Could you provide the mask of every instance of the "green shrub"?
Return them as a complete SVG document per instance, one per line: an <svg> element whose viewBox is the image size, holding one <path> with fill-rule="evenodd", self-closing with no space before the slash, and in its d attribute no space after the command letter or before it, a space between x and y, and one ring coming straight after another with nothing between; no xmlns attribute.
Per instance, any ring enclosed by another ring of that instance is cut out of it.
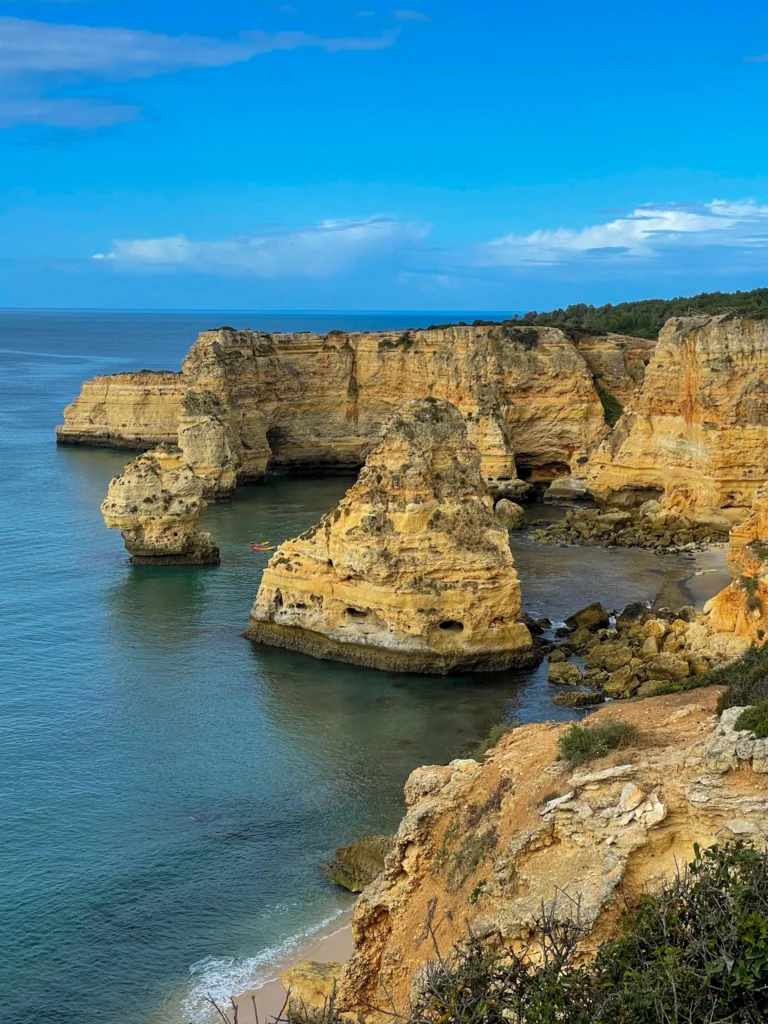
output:
<svg viewBox="0 0 768 1024"><path fill-rule="evenodd" d="M584 764L592 760L605 756L612 750L620 749L633 743L638 737L637 726L618 721L610 721L601 724L590 726L573 725L558 739L558 748L561 759L569 761L574 766Z"/></svg>
<svg viewBox="0 0 768 1024"><path fill-rule="evenodd" d="M739 706L750 706L768 699L768 645L753 645L741 657L724 666L680 680L660 683L654 694L668 694L688 691L709 686L722 686L727 687L719 698L717 707L718 713L730 707Z"/></svg>
<svg viewBox="0 0 768 1024"><path fill-rule="evenodd" d="M541 910L531 944L521 950L490 951L479 939L471 938L446 959L439 955L427 966L408 1024L675 1024L757 1024L768 1019L768 860L765 854L739 842L701 852L697 847L690 868L654 892L643 895L622 917L617 937L604 943L591 961L583 962L578 953L587 931L580 923L578 902L564 901L565 917L555 905Z"/></svg>
<svg viewBox="0 0 768 1024"><path fill-rule="evenodd" d="M623 413L623 406L613 394L609 391L595 378L595 386L603 408L605 422L611 427L615 425Z"/></svg>
<svg viewBox="0 0 768 1024"><path fill-rule="evenodd" d="M497 745L504 736L515 728L514 724L497 723L492 726L487 736L467 752L466 757L481 762L484 760L485 756L493 747Z"/></svg>
<svg viewBox="0 0 768 1024"><path fill-rule="evenodd" d="M736 727L741 730L751 730L758 738L768 738L768 700L763 700L757 704L747 708L740 716L736 723Z"/></svg>

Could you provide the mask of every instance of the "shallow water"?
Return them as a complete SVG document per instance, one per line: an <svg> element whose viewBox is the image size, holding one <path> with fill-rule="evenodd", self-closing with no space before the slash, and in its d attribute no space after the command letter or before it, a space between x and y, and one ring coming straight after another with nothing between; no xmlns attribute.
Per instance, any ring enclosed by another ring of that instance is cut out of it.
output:
<svg viewBox="0 0 768 1024"><path fill-rule="evenodd" d="M570 717L552 705L545 667L532 672L436 679L390 674L321 662L279 650L254 647L241 637L267 555L253 555L246 543L256 536L277 542L308 527L343 494L349 479L280 479L239 491L234 506L209 508L205 520L223 549L219 569L131 568L118 533L104 529L98 509L110 477L126 463L127 453L55 447L52 428L84 378L121 369L176 367L198 330L223 321L268 329L403 326L445 320L445 314L321 318L146 314L0 314L0 444L4 478L0 524L4 582L0 594L0 782L2 913L0 920L0 984L3 1024L174 1024L207 1019L202 997L207 990L223 996L267 975L295 938L335 917L351 900L324 880L317 866L338 845L370 832L394 828L402 812L402 784L413 766L449 759L482 736L494 720ZM631 599L651 599L662 584L691 573L692 560L632 551L540 547L515 534L513 540L527 611L557 620L594 598L618 608ZM698 598L709 596L704 575Z"/></svg>

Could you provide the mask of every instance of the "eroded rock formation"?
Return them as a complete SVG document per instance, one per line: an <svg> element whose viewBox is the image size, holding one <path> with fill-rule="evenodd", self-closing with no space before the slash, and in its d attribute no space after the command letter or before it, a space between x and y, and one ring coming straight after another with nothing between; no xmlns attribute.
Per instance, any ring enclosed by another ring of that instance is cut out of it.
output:
<svg viewBox="0 0 768 1024"><path fill-rule="evenodd" d="M762 482L768 477L768 321L723 315L711 317L686 317L670 319L662 330L639 394L628 402L622 418L591 460L587 485L601 503L624 506L638 505L648 499L664 497L664 504L679 510L698 508L748 508Z"/></svg>
<svg viewBox="0 0 768 1024"><path fill-rule="evenodd" d="M354 955L342 970L339 994L340 1007L369 1019L391 1019L392 1011L406 1011L422 965L436 956L432 934L445 955L471 931L500 946L524 942L532 935L543 903L565 918L577 913L589 929L592 948L614 931L627 895L674 873L693 857L693 847L745 836L764 844L768 829L768 742L734 730L740 709L726 711L719 723L714 711L718 691L709 689L601 709L590 720L591 724L619 718L641 729L641 743L575 770L557 759L557 739L567 726L548 723L518 727L490 751L483 764L464 760L415 770L405 787L407 810L382 874L361 894L353 914Z"/></svg>
<svg viewBox="0 0 768 1024"><path fill-rule="evenodd" d="M131 460L122 474L112 479L101 509L107 527L120 530L133 563L140 565L196 565L219 564L219 552L210 535L198 529L200 517L207 504L202 497L202 484L191 468L182 462L182 453L176 446L163 445Z"/></svg>
<svg viewBox="0 0 768 1024"><path fill-rule="evenodd" d="M297 650L319 657L386 669L435 673L500 669L533 661L532 638L520 619L520 589L505 528L494 515L492 500L480 474L480 454L468 439L464 418L452 404L432 397L407 403L388 423L382 441L368 457L358 479L337 507L306 533L281 545L267 566L252 611L248 635L254 640Z"/></svg>
<svg viewBox="0 0 768 1024"><path fill-rule="evenodd" d="M202 333L186 357L181 374L121 374L89 381L65 412L65 424L57 429L60 443L88 443L140 448L165 440L176 442L184 395L190 388L217 398L239 482L259 480L267 469L296 471L319 468L356 469L373 447L388 416L406 400L430 395L453 402L465 417L470 439L481 451L483 476L496 497L517 495L527 487L518 477L518 467L533 481L548 481L567 472L607 430L590 369L572 342L557 329L498 325L469 327L450 327L402 332L271 335L225 328Z"/></svg>
<svg viewBox="0 0 768 1024"><path fill-rule="evenodd" d="M751 514L744 522L734 527L730 534L727 563L734 582L708 602L705 608L714 626L719 630L735 632L739 636L761 643L768 638L768 486L764 485L757 493Z"/></svg>
<svg viewBox="0 0 768 1024"><path fill-rule="evenodd" d="M234 461L229 441L229 432L224 412L218 399L211 392L190 388L184 395L181 415L178 422L178 443L184 461L201 481L203 498L219 501L229 501L234 493L237 480Z"/></svg>
<svg viewBox="0 0 768 1024"><path fill-rule="evenodd" d="M583 335L576 343L579 352L583 357L598 382L624 406L636 393L644 378L646 368L654 352L656 342L647 339L615 334L605 335Z"/></svg>

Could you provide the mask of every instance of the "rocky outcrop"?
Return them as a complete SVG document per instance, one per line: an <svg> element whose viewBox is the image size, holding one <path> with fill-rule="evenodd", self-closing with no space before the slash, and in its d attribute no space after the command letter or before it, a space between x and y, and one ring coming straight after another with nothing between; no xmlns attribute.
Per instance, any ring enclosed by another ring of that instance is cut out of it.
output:
<svg viewBox="0 0 768 1024"><path fill-rule="evenodd" d="M411 774L405 789L407 809L382 875L361 894L353 914L354 957L342 968L338 1005L373 1021L406 1011L423 966L436 956L435 941L444 956L470 931L494 945L518 945L532 937L543 904L565 918L577 915L588 930L591 949L615 930L626 897L675 874L681 865L693 859L694 843L704 847L742 836L763 844L768 833L768 743L735 731L731 711L719 723L715 711L717 691L710 689L599 709L590 719L590 725L618 718L641 729L637 744L574 770L558 759L557 740L567 726L549 723L524 726L510 731L482 762L459 760L447 766L421 767Z"/></svg>
<svg viewBox="0 0 768 1024"><path fill-rule="evenodd" d="M219 564L219 551L208 534L198 530L200 517L206 506L202 496L202 484L190 467L183 463L181 450L171 445L163 445L140 456L128 464L122 474L112 479L101 509L107 527L121 530L132 563L139 565L200 565Z"/></svg>
<svg viewBox="0 0 768 1024"><path fill-rule="evenodd" d="M716 510L701 519L694 510L687 515L665 508L658 501L648 501L638 509L628 509L601 511L594 509L569 510L562 520L531 530L528 535L530 539L547 545L570 544L601 547L640 547L662 552L687 551L727 540L731 523Z"/></svg>
<svg viewBox="0 0 768 1024"><path fill-rule="evenodd" d="M184 463L190 467L201 481L203 498L221 502L231 500L237 481L235 465L229 440L229 432L224 412L218 399L211 392L190 388L184 395L181 415L178 422L178 442Z"/></svg>
<svg viewBox="0 0 768 1024"><path fill-rule="evenodd" d="M342 967L340 962L321 962L305 960L295 965L280 975L280 980L287 994L287 1015L289 1020L303 1024L314 1024L327 1016L327 1011L333 1004Z"/></svg>
<svg viewBox="0 0 768 1024"><path fill-rule="evenodd" d="M358 469L377 440L383 423L405 400L432 396L452 402L464 414L470 439L481 451L483 476L495 497L515 497L528 488L517 472L534 482L547 482L566 473L606 431L603 411L589 368L573 344L560 330L502 325L445 327L401 332L271 335L225 328L202 333L184 361L182 374L122 374L85 383L79 397L65 411L65 424L57 430L61 443L98 443L140 448L164 440L176 441L183 397L189 388L216 396L239 481L259 480L267 469L294 472L322 468L340 470Z"/></svg>
<svg viewBox="0 0 768 1024"><path fill-rule="evenodd" d="M138 450L148 449L160 443L177 443L179 418L182 414L182 401L186 386L181 373L143 370L139 372L98 376L82 385L80 394L64 411L65 423L55 429L58 444L77 444Z"/></svg>
<svg viewBox="0 0 768 1024"><path fill-rule="evenodd" d="M494 517L492 500L480 474L480 455L468 439L464 418L454 406L437 398L411 401L390 419L381 442L369 455L357 481L337 507L308 532L281 545L267 566L252 611L248 635L254 640L301 651L319 657L390 670L434 673L493 670L530 663L533 659L532 636L520 620L520 589L505 527Z"/></svg>
<svg viewBox="0 0 768 1024"><path fill-rule="evenodd" d="M393 846L393 837L389 835L373 835L354 842L347 846L337 849L333 858L326 867L327 874L335 883L354 892L360 892L378 876L383 869L385 858Z"/></svg>
<svg viewBox="0 0 768 1024"><path fill-rule="evenodd" d="M629 401L619 422L591 460L587 484L600 503L617 506L639 505L648 499L663 497L665 504L679 511L694 508L748 508L762 482L768 477L768 321L724 315L709 317L680 317L669 320L662 330L639 394Z"/></svg>
<svg viewBox="0 0 768 1024"><path fill-rule="evenodd" d="M768 486L763 486L757 493L751 514L743 523L734 527L730 534L727 563L734 582L710 600L704 607L712 622L719 630L735 632L739 636L761 643L768 637Z"/></svg>

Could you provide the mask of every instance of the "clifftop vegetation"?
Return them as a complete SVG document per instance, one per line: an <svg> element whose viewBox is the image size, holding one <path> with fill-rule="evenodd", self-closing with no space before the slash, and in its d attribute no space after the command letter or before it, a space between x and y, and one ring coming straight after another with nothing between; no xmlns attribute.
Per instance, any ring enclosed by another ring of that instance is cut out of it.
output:
<svg viewBox="0 0 768 1024"><path fill-rule="evenodd" d="M645 338L655 339L666 320L671 317L698 313L711 315L727 312L761 318L768 317L768 288L759 288L749 291L703 293L689 297L678 297L671 299L653 299L596 306L581 303L548 312L531 311L508 322L535 326L559 328L570 335L616 333Z"/></svg>

